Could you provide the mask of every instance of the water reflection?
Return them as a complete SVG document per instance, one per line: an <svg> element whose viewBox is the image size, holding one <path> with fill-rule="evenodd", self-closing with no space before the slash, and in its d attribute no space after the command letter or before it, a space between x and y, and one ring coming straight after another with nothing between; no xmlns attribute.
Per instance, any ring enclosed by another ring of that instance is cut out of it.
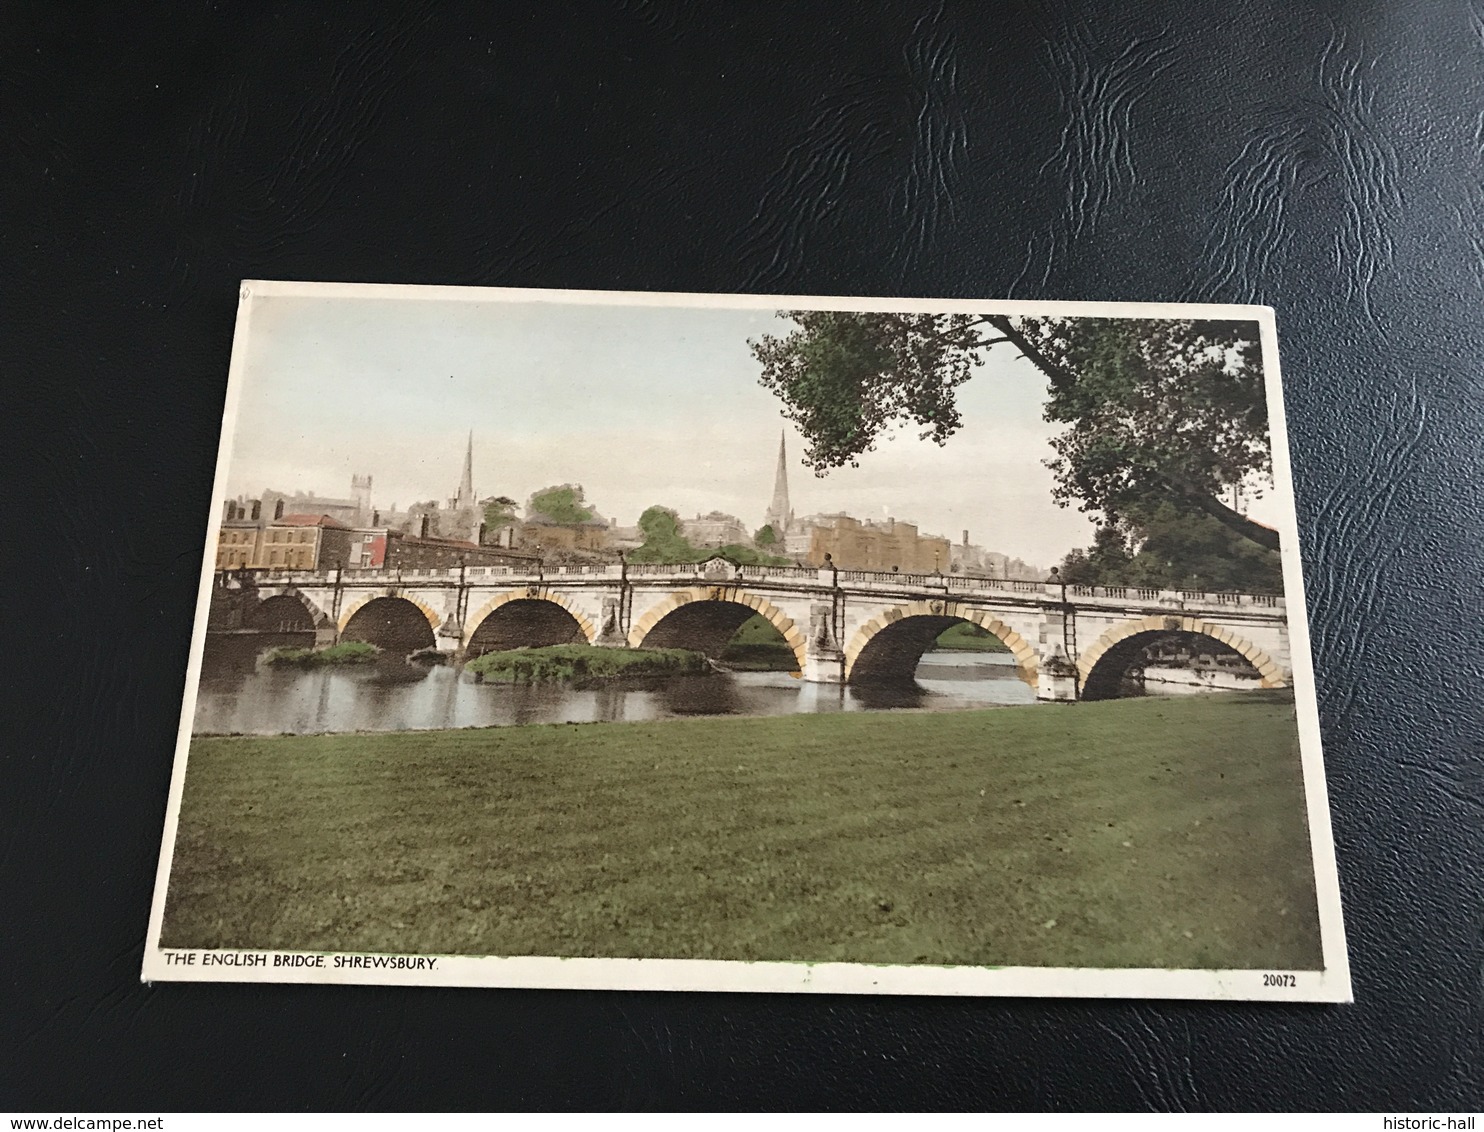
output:
<svg viewBox="0 0 1484 1132"><path fill-rule="evenodd" d="M369 665L308 669L258 666L260 651L278 644L304 645L303 634L236 636L208 642L193 726L197 733L298 733L407 730L544 723L643 720L714 715L773 715L895 709L948 710L1034 702L1034 691L1019 679L1007 654L930 653L922 660L915 684L893 687L849 687L805 682L785 672L754 672L642 679L578 688L548 685L477 684L453 666L425 666L388 658Z"/></svg>

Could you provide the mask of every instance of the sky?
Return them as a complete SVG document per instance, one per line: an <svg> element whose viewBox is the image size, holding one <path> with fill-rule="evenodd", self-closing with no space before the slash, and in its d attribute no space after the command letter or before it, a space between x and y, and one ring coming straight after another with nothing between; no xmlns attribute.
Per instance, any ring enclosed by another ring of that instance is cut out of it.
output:
<svg viewBox="0 0 1484 1132"><path fill-rule="evenodd" d="M1093 537L1089 518L1052 501L1051 426L1042 421L1045 377L1005 346L995 347L958 396L964 427L941 447L901 429L860 458L860 465L817 476L800 461L805 443L783 416L780 400L761 386L747 340L792 327L770 310L352 297L261 295L253 300L251 332L243 359L227 492L254 497L266 489L348 498L352 473L371 474L373 505L384 511L455 494L470 430L474 437L473 479L477 496L505 495L520 501L549 484L580 483L599 514L629 526L651 504L672 507L684 518L715 510L738 515L751 530L760 526L772 495L780 432L787 443L790 501L797 515L843 511L862 519L896 518L957 542L966 528L973 543L1047 568Z"/></svg>

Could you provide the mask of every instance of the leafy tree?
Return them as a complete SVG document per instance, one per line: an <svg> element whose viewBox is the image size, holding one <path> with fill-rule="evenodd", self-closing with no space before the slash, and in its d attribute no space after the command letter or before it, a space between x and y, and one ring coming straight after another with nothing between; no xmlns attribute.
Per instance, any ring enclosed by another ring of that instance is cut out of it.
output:
<svg viewBox="0 0 1484 1132"><path fill-rule="evenodd" d="M546 488L533 494L526 505L528 514L539 514L559 524L574 524L592 521L596 514L586 503L582 488L576 485L566 484Z"/></svg>
<svg viewBox="0 0 1484 1132"><path fill-rule="evenodd" d="M630 560L640 562L674 563L698 561L706 555L690 544L681 533L678 513L672 509L659 506L651 506L643 512L638 523L639 530L644 537L644 543L630 554Z"/></svg>
<svg viewBox="0 0 1484 1132"><path fill-rule="evenodd" d="M1119 585L1128 584L1131 557L1123 535L1116 527L1106 525L1096 530L1093 546L1088 550L1077 549L1071 552L1062 563L1061 574L1064 580L1071 584L1100 585Z"/></svg>
<svg viewBox="0 0 1484 1132"><path fill-rule="evenodd" d="M1140 516L1168 501L1183 511L1198 510L1260 545L1277 549L1278 534L1223 504L1222 489L1250 478L1270 478L1271 459L1265 391L1256 323L1179 320L1058 319L1025 321L1027 333L1041 357L1052 358L1068 379L1051 381L1045 419L1069 426L1052 441L1057 456L1048 463L1057 477L1056 497L1063 505L1074 499L1133 534Z"/></svg>
<svg viewBox="0 0 1484 1132"><path fill-rule="evenodd" d="M679 515L675 510L657 505L648 508L642 513L638 522L639 532L644 535L646 543L660 541L681 539Z"/></svg>
<svg viewBox="0 0 1484 1132"><path fill-rule="evenodd" d="M1136 508L1127 521L1134 531L1135 552L1131 554L1120 529L1108 526L1098 529L1092 548L1073 550L1061 564L1061 575L1067 583L1091 585L1130 585L1152 588L1220 592L1282 592L1281 562L1277 552L1258 546L1209 515L1184 511L1167 501L1151 508Z"/></svg>
<svg viewBox="0 0 1484 1132"><path fill-rule="evenodd" d="M760 548L772 547L780 541L771 524L766 524L755 533L754 542Z"/></svg>
<svg viewBox="0 0 1484 1132"><path fill-rule="evenodd" d="M493 532L504 526L510 525L518 521L514 511L517 506L516 501L506 496L489 497L482 502L484 521L487 532Z"/></svg>
<svg viewBox="0 0 1484 1132"><path fill-rule="evenodd" d="M763 552L756 548L742 544L727 544L713 550L707 550L705 554L718 554L742 565L786 565L791 564L788 559Z"/></svg>
<svg viewBox="0 0 1484 1132"><path fill-rule="evenodd" d="M1129 564L1129 579L1133 584L1154 587L1217 592L1282 592L1282 572L1280 554L1242 537L1212 516L1190 512L1166 501L1152 508L1139 508L1129 520L1139 536L1138 551Z"/></svg>
<svg viewBox="0 0 1484 1132"><path fill-rule="evenodd" d="M922 438L943 445L962 425L955 392L982 365L988 349L1004 343L1028 359L1048 380L1047 420L1067 426L1053 442L1057 501L1064 506L1073 501L1129 533L1132 511L1172 500L1205 513L1258 545L1277 549L1278 534L1227 506L1219 498L1224 487L1270 476L1270 451L1257 325L1253 322L1079 318L1014 318L998 315L783 311L798 327L782 337L767 335L749 345L762 367L761 383L779 396L806 440L805 462L822 475L832 468L855 465L894 424L917 424Z"/></svg>
<svg viewBox="0 0 1484 1132"><path fill-rule="evenodd" d="M730 544L717 548L699 548L690 543L681 532L681 524L676 510L659 506L651 506L641 516L637 526L646 541L629 555L630 561L665 563L694 563L718 554L742 565L771 565L786 564L786 560L761 553L755 548L740 544Z"/></svg>

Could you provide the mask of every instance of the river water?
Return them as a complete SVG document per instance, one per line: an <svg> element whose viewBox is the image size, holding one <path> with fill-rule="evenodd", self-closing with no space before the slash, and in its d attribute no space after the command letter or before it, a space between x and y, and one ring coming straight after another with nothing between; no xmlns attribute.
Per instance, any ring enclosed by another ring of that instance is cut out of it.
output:
<svg viewBox="0 0 1484 1132"><path fill-rule="evenodd" d="M260 734L414 730L541 723L631 721L712 715L777 715L908 708L946 710L1035 703L1034 690L1017 677L1012 657L1007 653L933 652L923 657L914 685L886 689L808 683L782 672L746 672L615 681L584 689L553 685L479 684L454 666L425 666L389 659L366 665L306 669L258 665L260 651L278 643L307 644L296 636L255 636L208 638L192 730L199 734Z"/></svg>

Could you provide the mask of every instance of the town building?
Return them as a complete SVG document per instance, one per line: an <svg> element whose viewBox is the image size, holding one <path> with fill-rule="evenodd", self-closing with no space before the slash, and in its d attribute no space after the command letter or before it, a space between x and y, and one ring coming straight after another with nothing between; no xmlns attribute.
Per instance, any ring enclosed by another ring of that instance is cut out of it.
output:
<svg viewBox="0 0 1484 1132"><path fill-rule="evenodd" d="M283 514L302 514L327 515L350 526L364 525L372 522L371 491L373 478L369 475L354 474L351 479L352 492L349 498L328 497L302 491L287 493L270 489L263 492L259 499L264 510L271 512L278 510L281 503ZM252 501L240 498L235 501L246 504Z"/></svg>
<svg viewBox="0 0 1484 1132"><path fill-rule="evenodd" d="M323 514L287 514L284 510L284 499L273 499L271 515L261 500L229 501L219 530L216 563L216 570L254 569L318 570L349 565L351 555L351 527L332 516Z"/></svg>
<svg viewBox="0 0 1484 1132"><path fill-rule="evenodd" d="M534 494L526 501L524 521L520 525L519 544L522 549L536 552L553 560L589 561L611 553L610 523L599 517L596 509L587 504L582 486L578 484L563 484ZM550 492L569 493L576 514L584 513L589 517L576 520L544 513L536 506L535 499Z"/></svg>
<svg viewBox="0 0 1484 1132"><path fill-rule="evenodd" d="M951 548L951 563L949 572L973 577L1043 581L1047 574L1042 568L1019 559L969 543L969 532L965 529L962 533L962 541Z"/></svg>
<svg viewBox="0 0 1484 1132"><path fill-rule="evenodd" d="M950 544L946 538L921 534L916 525L890 518L883 523L859 520L843 513L809 516L798 523L799 532L791 532L786 542L789 555L814 566L822 566L827 558L838 568L913 573L947 572L950 565ZM807 531L807 548L804 540Z"/></svg>
<svg viewBox="0 0 1484 1132"><path fill-rule="evenodd" d="M680 534L694 546L700 548L733 545L751 545L752 537L739 517L717 511L713 511L705 515L698 514L694 519L680 521Z"/></svg>
<svg viewBox="0 0 1484 1132"><path fill-rule="evenodd" d="M565 551L603 552L609 549L609 524L597 519L574 523L560 523L538 514L521 523L520 544L522 549L540 552Z"/></svg>
<svg viewBox="0 0 1484 1132"><path fill-rule="evenodd" d="M786 434L781 436L772 497L764 517L764 525L772 530L776 542L766 549L800 563L819 566L828 559L839 568L924 573L949 571L951 551L948 539L919 533L917 526L890 518L884 524L856 519L844 513L816 514L801 518L795 515L790 499L787 476Z"/></svg>
<svg viewBox="0 0 1484 1132"><path fill-rule="evenodd" d="M645 544L646 538L637 524L624 526L619 524L617 518L613 517L608 520L608 547L615 551L627 551L637 549Z"/></svg>
<svg viewBox="0 0 1484 1132"><path fill-rule="evenodd" d="M431 536L425 537L410 535L394 528L353 532L360 538L358 565L362 568L415 571L487 566L529 566L537 559L535 554L499 547L480 545L472 541ZM358 548L353 541L353 552Z"/></svg>

